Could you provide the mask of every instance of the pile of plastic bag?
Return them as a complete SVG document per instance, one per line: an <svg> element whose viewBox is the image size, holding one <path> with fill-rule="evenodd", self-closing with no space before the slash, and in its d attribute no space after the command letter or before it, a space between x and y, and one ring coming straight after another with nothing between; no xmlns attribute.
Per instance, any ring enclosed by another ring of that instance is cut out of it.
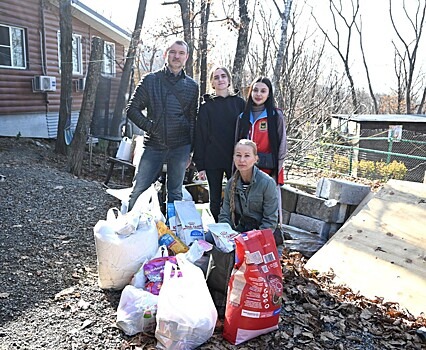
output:
<svg viewBox="0 0 426 350"><path fill-rule="evenodd" d="M224 318L223 338L236 345L258 336L278 329L283 287L280 260L271 230L257 230L241 233L233 231L229 224L215 223L211 216L199 212L193 201L177 201L173 204L168 204L168 224L160 209L157 192L153 186L139 197L132 211L128 212L124 205L121 210L113 208L108 211L106 220L100 220L94 228L94 233L98 264L98 283L101 289L122 290L117 312L116 324L124 333L130 336L141 332L156 335L158 349L194 349L206 342L213 335L218 316ZM213 245L203 239L208 239Z"/></svg>

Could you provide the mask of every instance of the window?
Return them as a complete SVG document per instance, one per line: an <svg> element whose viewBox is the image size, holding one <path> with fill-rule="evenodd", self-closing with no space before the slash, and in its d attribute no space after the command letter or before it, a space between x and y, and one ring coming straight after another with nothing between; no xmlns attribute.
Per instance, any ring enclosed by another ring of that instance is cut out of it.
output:
<svg viewBox="0 0 426 350"><path fill-rule="evenodd" d="M103 70L103 74L108 75L115 75L115 43L105 42L104 45L104 49Z"/></svg>
<svg viewBox="0 0 426 350"><path fill-rule="evenodd" d="M26 60L25 30L21 28L9 26L1 25L0 23L0 67L7 67L21 69L27 69Z"/></svg>
<svg viewBox="0 0 426 350"><path fill-rule="evenodd" d="M73 67L72 72L73 75L83 75L82 53L82 44L81 35L73 34L72 35L72 63ZM60 67L61 62L60 43L60 33L58 30L58 45L59 65L59 69Z"/></svg>

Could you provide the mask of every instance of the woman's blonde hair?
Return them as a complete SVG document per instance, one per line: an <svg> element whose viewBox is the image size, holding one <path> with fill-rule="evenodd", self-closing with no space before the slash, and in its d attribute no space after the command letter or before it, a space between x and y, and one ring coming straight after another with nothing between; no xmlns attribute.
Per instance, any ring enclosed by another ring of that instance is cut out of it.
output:
<svg viewBox="0 0 426 350"><path fill-rule="evenodd" d="M235 226L237 226L237 223L235 221L235 197L236 187L238 180L241 176L239 170L237 169L234 174L233 177L233 181L231 185L230 194L230 203L231 219ZM238 141L234 147L234 155L236 150L237 146L242 145L250 146L252 149L255 156L257 156L257 147L256 143L251 140L247 139L242 139Z"/></svg>

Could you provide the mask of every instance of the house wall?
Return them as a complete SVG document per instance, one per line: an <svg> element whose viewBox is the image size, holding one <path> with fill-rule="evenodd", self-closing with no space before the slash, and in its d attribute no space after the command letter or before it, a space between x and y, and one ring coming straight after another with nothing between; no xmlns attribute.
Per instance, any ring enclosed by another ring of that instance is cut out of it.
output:
<svg viewBox="0 0 426 350"><path fill-rule="evenodd" d="M0 5L0 23L24 28L26 32L28 65L26 69L20 69L0 68L0 136L15 136L19 131L22 136L35 137L56 137L56 129L52 134L51 130L47 130L48 121L54 116L58 117L60 102L60 91L61 83L59 65L57 33L59 29L59 8L47 0L28 0L24 3L19 0L1 0ZM115 41L74 17L73 22L73 32L82 36L83 75L79 76L73 76L72 111L73 115L79 112L84 92L77 92L75 86L77 79L86 75L90 56L92 36L98 36L109 42ZM115 42L116 60L116 76L112 78L110 104L110 109L113 110L121 75L121 69L119 65L125 56L125 47ZM46 75L56 77L57 89L53 92L33 92L32 85L32 78L37 75ZM43 72L43 57L42 53L43 33L42 26L43 22L45 26L46 70ZM42 130L41 125L46 125L46 130ZM44 10L40 7L44 2Z"/></svg>

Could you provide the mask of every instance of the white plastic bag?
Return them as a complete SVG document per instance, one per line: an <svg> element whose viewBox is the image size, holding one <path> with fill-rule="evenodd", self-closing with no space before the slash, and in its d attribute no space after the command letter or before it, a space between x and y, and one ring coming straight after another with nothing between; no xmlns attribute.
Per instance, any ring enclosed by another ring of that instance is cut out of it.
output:
<svg viewBox="0 0 426 350"><path fill-rule="evenodd" d="M115 215L111 215L110 211L116 208L111 208L107 216L107 220L101 220L95 225L94 229L95 243L97 256L98 276L98 283L100 288L105 289L114 289L119 290L124 288L131 281L132 277L138 270L144 261L151 258L156 252L158 248L158 232L154 221L149 217L142 215L139 219L138 228L129 234L117 234L117 228L123 227L122 224L128 221L122 217L116 218Z"/></svg>
<svg viewBox="0 0 426 350"><path fill-rule="evenodd" d="M155 332L155 336L158 341L156 348L172 350L187 350L194 349L207 341L213 334L217 318L217 312L206 283L204 277L202 270L187 260L183 254L178 254L176 257L182 275L180 278L176 272L171 277L172 271L177 269L176 265L166 261L163 284L159 294L157 315L156 318L157 323Z"/></svg>
<svg viewBox="0 0 426 350"><path fill-rule="evenodd" d="M117 311L117 318L116 323L117 327L124 331L125 334L130 336L140 332L149 333L154 333L156 324L156 317L158 297L144 290L128 285L123 289Z"/></svg>

